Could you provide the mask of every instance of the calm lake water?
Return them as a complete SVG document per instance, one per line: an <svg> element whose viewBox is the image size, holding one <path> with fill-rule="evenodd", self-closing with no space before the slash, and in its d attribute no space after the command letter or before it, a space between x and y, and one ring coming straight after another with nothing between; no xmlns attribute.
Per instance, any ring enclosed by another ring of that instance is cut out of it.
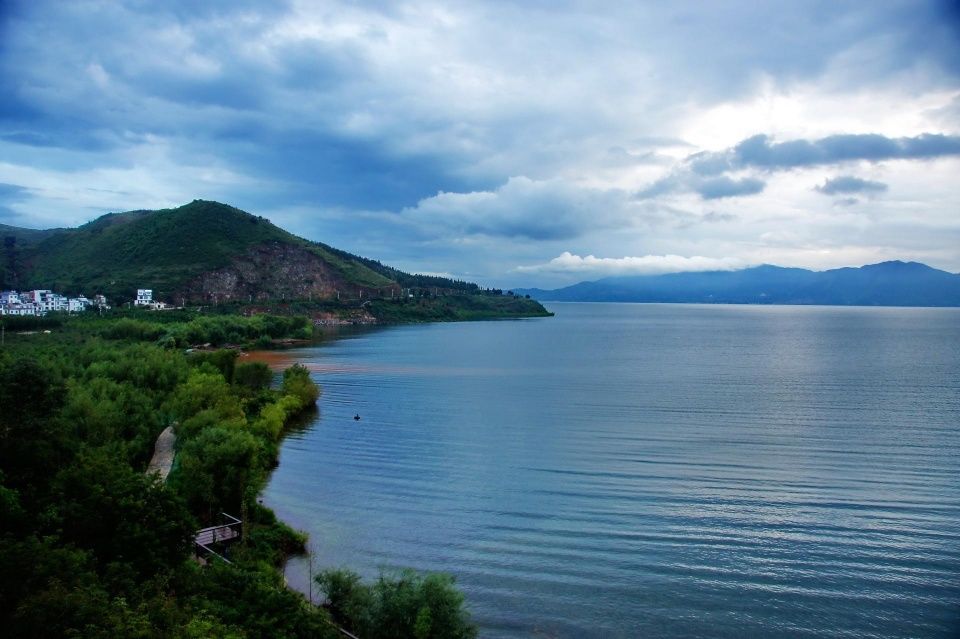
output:
<svg viewBox="0 0 960 639"><path fill-rule="evenodd" d="M311 534L316 566L347 566L374 577L382 566L453 572L485 637L954 637L960 632L960 310L861 308L586 304L549 304L557 317L534 320L402 326L349 335L323 346L291 353L312 368L324 391L315 421L288 437L264 499L284 519ZM291 583L306 588L306 563L294 561L286 569Z"/></svg>

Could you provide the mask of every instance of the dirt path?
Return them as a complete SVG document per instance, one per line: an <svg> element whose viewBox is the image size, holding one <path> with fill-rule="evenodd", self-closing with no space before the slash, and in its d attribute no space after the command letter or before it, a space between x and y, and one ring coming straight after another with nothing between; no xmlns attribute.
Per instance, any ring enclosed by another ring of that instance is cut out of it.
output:
<svg viewBox="0 0 960 639"><path fill-rule="evenodd" d="M146 474L158 473L162 481L165 481L170 472L174 458L174 449L176 438L172 426L166 428L161 432L156 441L154 454L146 470Z"/></svg>

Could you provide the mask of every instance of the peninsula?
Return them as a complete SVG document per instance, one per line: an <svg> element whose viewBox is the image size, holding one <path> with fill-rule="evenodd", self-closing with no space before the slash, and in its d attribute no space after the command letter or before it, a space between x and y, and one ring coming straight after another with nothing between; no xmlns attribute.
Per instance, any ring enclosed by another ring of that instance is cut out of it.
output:
<svg viewBox="0 0 960 639"><path fill-rule="evenodd" d="M173 209L107 214L77 228L40 230L2 226L3 254L0 263L0 289L48 289L72 294L103 295L114 304L137 300L137 290L152 290L152 299L174 307L193 306L216 307L226 312L291 314L308 316L318 323L389 323L419 321L446 321L547 316L548 312L537 302L496 289L484 289L474 283L443 277L407 273L376 261L293 235L261 217L222 203L198 200Z"/></svg>

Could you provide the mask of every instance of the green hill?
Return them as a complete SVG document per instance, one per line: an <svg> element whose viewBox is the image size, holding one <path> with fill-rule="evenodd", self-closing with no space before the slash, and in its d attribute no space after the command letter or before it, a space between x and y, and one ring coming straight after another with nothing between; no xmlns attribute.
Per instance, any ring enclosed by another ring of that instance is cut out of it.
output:
<svg viewBox="0 0 960 639"><path fill-rule="evenodd" d="M369 312L388 321L422 321L547 314L538 303L527 301L474 300L457 294L482 292L476 284L441 277L411 274L323 244L300 238L259 217L221 203L197 200L181 207L156 211L139 210L105 215L78 228L41 231L11 227L0 228L5 250L0 286L20 289L47 288L66 293L103 294L115 302L131 301L137 288L153 288L154 299L179 304L260 304L303 300L326 310L339 307ZM370 306L365 302L379 300L393 304ZM417 304L406 303L412 292Z"/></svg>
<svg viewBox="0 0 960 639"><path fill-rule="evenodd" d="M20 288L20 282L18 276L23 270L22 255L28 250L45 239L63 231L63 229L42 230L16 227L0 223L0 252L0 288L5 289L11 288L15 289Z"/></svg>
<svg viewBox="0 0 960 639"><path fill-rule="evenodd" d="M338 284L369 288L390 286L393 282L360 262L288 233L264 219L220 203L198 200L178 208L156 211L135 211L106 215L76 229L59 230L23 249L20 259L24 266L19 276L23 286L47 287L67 291L102 291L110 296L130 296L137 287L153 288L158 297L200 293L193 284L200 276L231 267L255 251L286 249L286 261L299 258L307 262L312 255L330 267L329 279ZM254 282L246 282L247 294L260 295L268 291L257 291Z"/></svg>
<svg viewBox="0 0 960 639"><path fill-rule="evenodd" d="M16 227L4 224L0 224L0 237L5 238L13 238L14 242L22 246L33 245L52 235L57 234L65 229L47 229L45 230Z"/></svg>

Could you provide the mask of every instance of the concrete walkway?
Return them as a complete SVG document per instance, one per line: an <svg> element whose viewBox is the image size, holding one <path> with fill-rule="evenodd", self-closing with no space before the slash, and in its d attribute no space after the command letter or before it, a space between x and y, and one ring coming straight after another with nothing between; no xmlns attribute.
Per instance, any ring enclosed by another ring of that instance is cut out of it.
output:
<svg viewBox="0 0 960 639"><path fill-rule="evenodd" d="M146 474L158 473L161 481L166 481L171 469L175 454L174 450L176 439L172 426L166 428L161 432L156 441L154 454L146 470Z"/></svg>

